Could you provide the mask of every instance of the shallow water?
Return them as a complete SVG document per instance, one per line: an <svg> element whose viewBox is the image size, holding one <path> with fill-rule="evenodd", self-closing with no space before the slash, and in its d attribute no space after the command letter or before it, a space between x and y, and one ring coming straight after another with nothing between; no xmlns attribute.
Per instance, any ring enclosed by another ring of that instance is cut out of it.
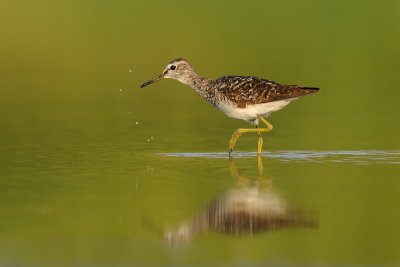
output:
<svg viewBox="0 0 400 267"><path fill-rule="evenodd" d="M347 162L363 164L374 164L378 163L395 164L400 164L400 150L389 150L385 151L375 150L350 150L348 151L285 151L263 152L261 156L293 162L300 161L307 161L324 163L325 162ZM229 158L229 154L225 152L197 153L184 152L180 153L165 153L160 155L172 157L205 158L216 159L225 158ZM256 152L233 152L231 157L238 158L249 158L258 156Z"/></svg>
<svg viewBox="0 0 400 267"><path fill-rule="evenodd" d="M398 227L400 220L398 209L400 150L265 150L261 159L253 152L236 151L229 159L227 152L156 152L169 148L150 147L163 142L154 137L152 143L143 140L134 142L124 126L92 136L92 131L64 131L59 135L38 136L35 129L22 135L30 142L16 142L18 133L3 135L3 140L14 140L1 148L1 226L0 257L3 265L32 266L109 266L153 265L158 266L242 265L313 266L361 266L391 265L398 262ZM170 138L171 145L179 140Z"/></svg>

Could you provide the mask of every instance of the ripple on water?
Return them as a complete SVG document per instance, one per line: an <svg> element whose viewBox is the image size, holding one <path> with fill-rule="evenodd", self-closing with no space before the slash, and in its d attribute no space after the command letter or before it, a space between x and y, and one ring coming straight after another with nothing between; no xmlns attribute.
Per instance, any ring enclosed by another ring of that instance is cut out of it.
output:
<svg viewBox="0 0 400 267"><path fill-rule="evenodd" d="M400 164L400 150L331 150L323 151L301 150L290 151L286 150L279 151L263 152L262 157L272 158L284 161L299 162L319 162L321 163L328 162L364 164ZM217 159L218 158L228 158L229 156L227 152L198 152L194 153L188 152L181 152L179 153L161 153L161 155L169 157L203 158ZM231 157L238 158L248 158L257 156L256 152L234 152Z"/></svg>

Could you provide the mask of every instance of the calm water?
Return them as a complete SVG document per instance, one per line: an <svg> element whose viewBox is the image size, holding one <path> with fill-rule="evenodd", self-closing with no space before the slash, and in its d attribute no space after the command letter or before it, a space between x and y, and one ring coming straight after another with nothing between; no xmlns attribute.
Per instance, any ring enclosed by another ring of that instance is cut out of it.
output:
<svg viewBox="0 0 400 267"><path fill-rule="evenodd" d="M74 1L41 1L12 1L2 4L0 12L0 235L0 266L389 266L400 266L400 182L399 110L400 89L400 8L399 1L343 1L253 1L249 3L218 1ZM244 122L229 119L206 103L185 86L170 80L161 81L141 90L139 85L162 72L166 63L177 57L187 58L201 75L213 78L225 75L255 75L284 83L321 87L321 92L296 101L269 118L275 129L264 137L264 153L261 158L255 156L257 136L245 135L239 141L232 159L227 156L228 141L235 128L247 126Z"/></svg>
<svg viewBox="0 0 400 267"><path fill-rule="evenodd" d="M33 130L29 133L19 133L19 141L1 147L1 232L0 255L3 266L176 266L230 265L239 266L271 264L281 266L373 266L392 265L399 262L398 245L400 216L398 210L400 150L267 150L259 160L253 152L238 152L230 160L225 152L189 152L160 146L162 137L157 135L150 140L133 141L128 131L106 130L92 126L96 131L63 132L58 134L43 136ZM164 142L176 145L181 139L170 138ZM131 133L141 127L136 125L131 128ZM7 138L17 139L15 135Z"/></svg>

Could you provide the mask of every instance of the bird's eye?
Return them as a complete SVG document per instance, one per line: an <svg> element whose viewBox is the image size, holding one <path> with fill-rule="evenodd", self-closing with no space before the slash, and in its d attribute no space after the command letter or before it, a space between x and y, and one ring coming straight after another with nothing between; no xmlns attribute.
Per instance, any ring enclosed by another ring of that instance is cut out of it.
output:
<svg viewBox="0 0 400 267"><path fill-rule="evenodd" d="M171 65L170 68L170 70L175 70L176 68L176 66L175 65Z"/></svg>

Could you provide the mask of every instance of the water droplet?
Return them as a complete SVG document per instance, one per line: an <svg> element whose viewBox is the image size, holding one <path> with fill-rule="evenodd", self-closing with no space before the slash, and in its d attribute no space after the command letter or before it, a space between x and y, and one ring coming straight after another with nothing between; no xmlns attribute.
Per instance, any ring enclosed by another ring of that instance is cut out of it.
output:
<svg viewBox="0 0 400 267"><path fill-rule="evenodd" d="M147 139L147 142L150 142L150 139Z"/></svg>
<svg viewBox="0 0 400 267"><path fill-rule="evenodd" d="M154 139L154 137L152 136L149 138Z"/></svg>
<svg viewBox="0 0 400 267"><path fill-rule="evenodd" d="M127 70L131 73L134 71L131 69Z"/></svg>
<svg viewBox="0 0 400 267"><path fill-rule="evenodd" d="M124 91L122 90L124 89L119 89L120 92Z"/></svg>
<svg viewBox="0 0 400 267"><path fill-rule="evenodd" d="M137 125L139 125L139 122L137 121L134 123Z"/></svg>

